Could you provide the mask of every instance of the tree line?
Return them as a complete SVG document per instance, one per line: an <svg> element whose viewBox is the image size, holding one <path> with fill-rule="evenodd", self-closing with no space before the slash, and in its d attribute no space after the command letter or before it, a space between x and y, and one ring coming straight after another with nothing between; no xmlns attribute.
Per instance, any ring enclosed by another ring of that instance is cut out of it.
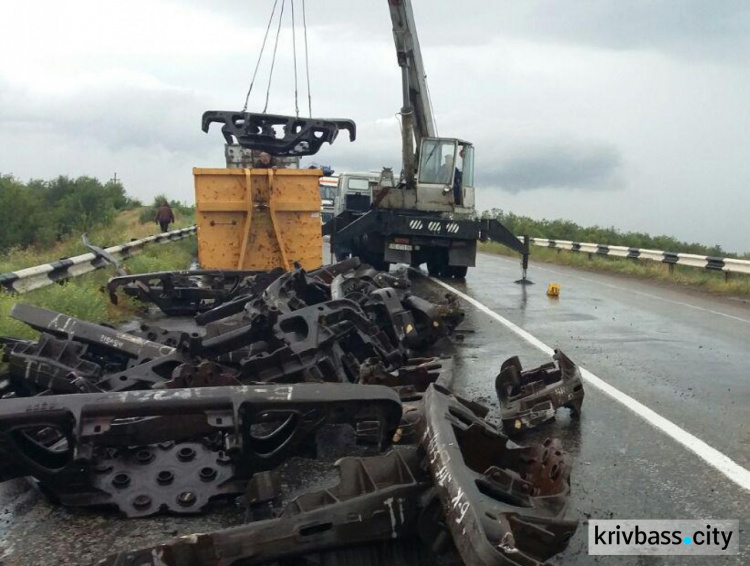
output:
<svg viewBox="0 0 750 566"><path fill-rule="evenodd" d="M120 182L112 180L103 183L94 177L84 176L76 178L61 176L51 180L31 180L25 183L10 175L0 175L0 253L13 247L42 246L49 245L73 235L77 236L98 226L109 224L122 211L143 206L142 202L128 195ZM144 209L152 222L156 207L166 197L158 195L151 206ZM180 209L192 210L176 203Z"/></svg>
<svg viewBox="0 0 750 566"><path fill-rule="evenodd" d="M119 212L141 206L140 222L153 222L156 210L167 198L163 195L156 195L151 205L144 206L142 202L128 195L122 183L112 180L103 183L95 178L87 176L72 178L61 176L49 181L34 180L24 183L10 175L0 175L0 253L12 247L44 246L110 223ZM585 227L566 220L537 220L500 209L492 209L483 213L483 217L496 218L516 235L527 234L533 237L596 243L720 257L739 257L723 250L720 245L708 246L697 243L688 243L666 235L653 236L640 232L623 232L612 227L589 226ZM177 214L188 215L194 213L194 207L184 205L177 201L169 201Z"/></svg>
<svg viewBox="0 0 750 566"><path fill-rule="evenodd" d="M708 246L703 244L683 242L673 237L664 235L654 236L641 232L623 232L613 227L588 226L584 227L573 222L560 219L552 220L543 219L537 220L524 216L520 216L500 209L492 209L483 213L484 218L495 218L503 224L514 234L546 239L564 240L641 248L718 257L743 257L731 253L725 252L720 245Z"/></svg>

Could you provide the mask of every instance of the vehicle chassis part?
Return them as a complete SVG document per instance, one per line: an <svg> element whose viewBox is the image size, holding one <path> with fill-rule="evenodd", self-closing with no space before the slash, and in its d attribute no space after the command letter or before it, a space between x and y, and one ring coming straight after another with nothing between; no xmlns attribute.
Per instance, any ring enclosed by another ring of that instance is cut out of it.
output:
<svg viewBox="0 0 750 566"><path fill-rule="evenodd" d="M569 489L570 459L556 440L547 440L542 444L529 447L511 447L508 438L451 395L431 385L424 397L421 442L427 454L430 472L436 488L439 505L432 506L435 512L440 509L458 551L465 563L474 566L540 566L548 559L564 549L577 528L577 520L565 519ZM438 540L438 532L422 538Z"/></svg>
<svg viewBox="0 0 750 566"><path fill-rule="evenodd" d="M386 387L345 384L300 384L284 386L243 386L85 394L4 399L0 407L0 481L26 476L34 477L45 491L66 505L114 504L130 516L154 514L164 507L173 512L195 513L215 495L243 492L247 480L256 472L273 469L295 454L308 453L316 431L326 424L347 424L367 432L363 440L382 449L389 446L401 419L401 406L397 393ZM186 486L177 493L166 485ZM177 444L169 447L155 446L166 442ZM173 482L168 481L166 474L171 472ZM182 483L187 476L192 482Z"/></svg>
<svg viewBox="0 0 750 566"><path fill-rule="evenodd" d="M256 271L196 270L194 271L171 271L122 276L109 279L106 289L113 304L118 302L117 291L120 287L128 295L145 302L152 302L168 316L183 316L192 315L209 309L232 298L241 292L247 290L243 283L245 278L260 274Z"/></svg>
<svg viewBox="0 0 750 566"><path fill-rule="evenodd" d="M279 517L210 533L184 536L154 547L114 554L99 562L98 566L228 566L240 563L247 566L264 564L318 551L415 536L420 512L421 496L429 485L429 479L420 468L416 449L400 448L383 455L367 458L346 457L336 462L341 482L333 488L301 495L287 505Z"/></svg>
<svg viewBox="0 0 750 566"><path fill-rule="evenodd" d="M202 117L202 130L207 133L211 123L221 123L223 135L227 144L238 143L241 147L266 152L275 156L303 156L316 154L324 142L333 143L341 129L348 130L350 142L356 140L356 126L353 121L341 119L309 119L291 116L229 111L206 111ZM276 127L280 127L283 133L281 137L277 134Z"/></svg>
<svg viewBox="0 0 750 566"><path fill-rule="evenodd" d="M553 361L523 372L519 358L515 356L505 361L495 382L504 430L510 435L527 430L554 418L556 409L561 406L569 408L573 416L579 417L584 396L582 377L579 368L561 350L555 350Z"/></svg>
<svg viewBox="0 0 750 566"><path fill-rule="evenodd" d="M541 566L542 562L564 548L577 527L577 521L565 519L569 472L568 457L554 440L529 448L515 447L507 438L476 415L458 399L431 386L423 400L422 414L415 421L422 432L422 442L415 446L398 446L386 454L369 458L344 458L337 462L341 482L335 487L297 497L274 519L261 520L230 529L185 536L152 547L110 555L97 566L204 566L261 565L322 551L411 538L410 545L436 551L457 551L466 565ZM262 499L274 499L276 490L270 488ZM417 544L417 536L425 545Z"/></svg>

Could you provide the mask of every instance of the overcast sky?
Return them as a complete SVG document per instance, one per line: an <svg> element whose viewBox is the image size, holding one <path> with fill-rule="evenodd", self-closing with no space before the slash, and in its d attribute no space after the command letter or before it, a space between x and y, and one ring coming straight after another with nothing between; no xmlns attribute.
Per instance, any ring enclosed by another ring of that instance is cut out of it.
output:
<svg viewBox="0 0 750 566"><path fill-rule="evenodd" d="M687 240L720 245L730 251L750 251L750 2L743 0L561 0L555 1L413 0L439 133L471 140L477 147L478 208L497 207L538 218L564 218L582 223L668 234ZM108 179L116 172L130 192L147 200L156 192L193 202L192 166L223 166L223 140L218 129L205 134L199 128L203 110L241 110L273 0L130 0L126 2L37 0L4 3L0 54L0 171L24 179L86 174ZM314 159L340 170L400 167L399 129L395 116L400 107L400 81L386 0L306 0L313 116L351 118L358 124L358 140L350 145L345 134L332 146L326 146ZM275 113L294 113L291 27L288 0L268 110ZM250 100L250 111L263 109L268 69L267 56ZM307 109L303 65L300 59L300 109ZM298 24L302 0L295 1Z"/></svg>

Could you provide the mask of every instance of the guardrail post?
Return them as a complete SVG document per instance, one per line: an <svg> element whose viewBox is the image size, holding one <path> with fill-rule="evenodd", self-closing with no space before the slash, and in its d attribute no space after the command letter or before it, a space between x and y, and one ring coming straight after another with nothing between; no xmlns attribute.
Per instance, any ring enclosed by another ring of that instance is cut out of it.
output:
<svg viewBox="0 0 750 566"><path fill-rule="evenodd" d="M669 274L673 274L674 273L675 265L676 264L670 263L668 265L668 270Z"/></svg>

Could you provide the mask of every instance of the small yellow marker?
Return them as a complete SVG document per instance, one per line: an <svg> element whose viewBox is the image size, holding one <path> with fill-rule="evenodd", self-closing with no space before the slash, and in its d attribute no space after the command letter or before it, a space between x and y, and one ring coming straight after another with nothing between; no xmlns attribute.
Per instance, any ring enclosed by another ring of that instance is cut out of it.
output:
<svg viewBox="0 0 750 566"><path fill-rule="evenodd" d="M560 285L557 283L551 282L553 283L549 283L547 290L547 296L552 297L559 297L560 291Z"/></svg>

